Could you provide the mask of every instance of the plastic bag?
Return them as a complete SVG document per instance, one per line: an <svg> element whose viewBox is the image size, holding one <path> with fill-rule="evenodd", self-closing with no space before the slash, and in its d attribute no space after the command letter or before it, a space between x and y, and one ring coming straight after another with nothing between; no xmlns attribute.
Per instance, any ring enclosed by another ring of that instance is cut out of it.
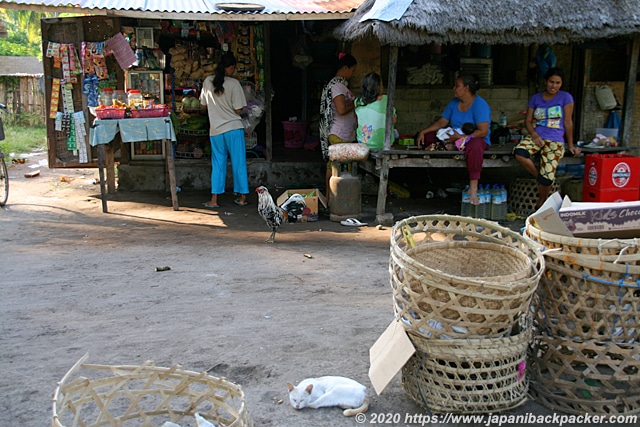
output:
<svg viewBox="0 0 640 427"><path fill-rule="evenodd" d="M263 95L256 92L254 83L246 81L242 81L241 84L243 88L247 102L247 106L241 115L243 124L244 125L245 135L251 136L258 124L259 124L265 109L265 101Z"/></svg>

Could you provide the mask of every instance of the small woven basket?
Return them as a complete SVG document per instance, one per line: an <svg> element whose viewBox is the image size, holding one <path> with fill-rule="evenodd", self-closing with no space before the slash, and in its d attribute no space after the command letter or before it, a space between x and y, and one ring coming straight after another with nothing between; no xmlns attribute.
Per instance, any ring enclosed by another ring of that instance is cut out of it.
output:
<svg viewBox="0 0 640 427"><path fill-rule="evenodd" d="M510 210L521 216L527 216L531 214L535 211L535 207L539 198L538 184L535 179L527 178L518 178L511 183L509 190L509 196L508 201ZM549 194L559 191L559 185L555 180L552 185L552 189Z"/></svg>
<svg viewBox="0 0 640 427"><path fill-rule="evenodd" d="M560 252L546 251L545 256L546 273L541 279L536 300L536 315L538 327L552 336L574 340L610 340L617 343L630 343L639 342L640 335L640 265L608 262L600 261L601 257ZM639 258L640 255L616 256L622 261L631 258Z"/></svg>
<svg viewBox="0 0 640 427"><path fill-rule="evenodd" d="M537 402L552 410L570 414L640 414L640 348L638 344L619 344L594 340L579 342L544 336L534 337L533 353L530 358L532 367L530 392Z"/></svg>
<svg viewBox="0 0 640 427"><path fill-rule="evenodd" d="M395 313L408 331L430 338L485 338L509 335L514 324L522 315L528 313L532 298L544 267L544 259L532 241L494 222L460 216L419 216L400 221L393 228L391 239L390 262L390 281L392 287Z"/></svg>
<svg viewBox="0 0 640 427"><path fill-rule="evenodd" d="M182 421L194 423L194 415L197 411L207 420L221 426L252 427L253 423L247 411L241 387L230 382L225 379L185 370L178 366L169 368L155 367L151 361L139 366L113 366L84 364L89 355L84 355L60 381L54 393L52 427L140 426L157 427L168 421L178 423Z"/></svg>
<svg viewBox="0 0 640 427"><path fill-rule="evenodd" d="M417 403L430 411L438 413L485 413L502 411L516 407L525 401L528 388L528 379L526 375L526 357L531 335L530 321L529 326L512 336L501 338L477 339L429 339L413 334L408 334L417 351L402 369L402 385L406 393Z"/></svg>

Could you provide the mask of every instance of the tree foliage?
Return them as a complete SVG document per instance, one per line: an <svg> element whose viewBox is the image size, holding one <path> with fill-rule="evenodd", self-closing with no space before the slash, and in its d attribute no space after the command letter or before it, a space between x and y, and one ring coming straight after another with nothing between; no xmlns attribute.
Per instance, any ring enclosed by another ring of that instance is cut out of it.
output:
<svg viewBox="0 0 640 427"><path fill-rule="evenodd" d="M0 56L35 56L42 59L41 18L55 17L59 14L50 12L38 12L29 10L7 9L0 9L0 19L5 21L8 34L7 39L0 39Z"/></svg>

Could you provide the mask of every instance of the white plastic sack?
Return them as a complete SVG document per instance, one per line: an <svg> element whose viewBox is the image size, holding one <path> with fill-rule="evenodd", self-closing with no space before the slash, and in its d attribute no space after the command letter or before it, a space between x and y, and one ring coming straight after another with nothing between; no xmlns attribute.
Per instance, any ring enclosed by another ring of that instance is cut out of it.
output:
<svg viewBox="0 0 640 427"><path fill-rule="evenodd" d="M353 161L359 161L366 160L369 155L369 149L366 144L354 143L343 143L341 144L334 144L329 146L329 159L332 161L344 162Z"/></svg>

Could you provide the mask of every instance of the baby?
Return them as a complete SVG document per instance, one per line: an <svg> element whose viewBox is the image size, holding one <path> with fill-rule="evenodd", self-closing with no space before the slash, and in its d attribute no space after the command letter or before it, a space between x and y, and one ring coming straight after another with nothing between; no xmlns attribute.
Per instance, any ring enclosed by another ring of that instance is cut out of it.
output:
<svg viewBox="0 0 640 427"><path fill-rule="evenodd" d="M474 124L470 122L466 122L461 126L460 131L466 136L455 141L455 145L459 151L463 151L465 146L466 142L468 142L471 137L470 136L474 131L476 129Z"/></svg>

